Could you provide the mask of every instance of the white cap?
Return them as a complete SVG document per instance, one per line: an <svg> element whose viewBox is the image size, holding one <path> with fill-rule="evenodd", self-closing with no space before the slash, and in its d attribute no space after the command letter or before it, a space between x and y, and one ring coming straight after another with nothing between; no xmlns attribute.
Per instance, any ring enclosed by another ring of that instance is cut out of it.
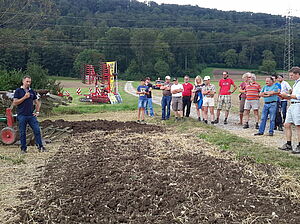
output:
<svg viewBox="0 0 300 224"><path fill-rule="evenodd" d="M172 78L169 76L167 76L164 78L170 80Z"/></svg>
<svg viewBox="0 0 300 224"><path fill-rule="evenodd" d="M210 76L205 76L203 80L205 81L210 80Z"/></svg>

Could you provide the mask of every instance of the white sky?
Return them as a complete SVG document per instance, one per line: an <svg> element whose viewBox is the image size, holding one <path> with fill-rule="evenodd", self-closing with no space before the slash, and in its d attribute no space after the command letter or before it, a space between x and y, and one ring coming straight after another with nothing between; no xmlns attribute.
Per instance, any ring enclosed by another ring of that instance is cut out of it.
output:
<svg viewBox="0 0 300 224"><path fill-rule="evenodd" d="M295 16L299 17L300 13L300 0L246 0L248 1L242 0L151 0L159 4L164 3L168 4L191 5L197 5L200 7L209 8L213 8L226 11L232 10L237 11L241 11L260 12L278 15L286 15L289 9L293 9L292 14ZM140 0L138 1L145 2L145 0Z"/></svg>

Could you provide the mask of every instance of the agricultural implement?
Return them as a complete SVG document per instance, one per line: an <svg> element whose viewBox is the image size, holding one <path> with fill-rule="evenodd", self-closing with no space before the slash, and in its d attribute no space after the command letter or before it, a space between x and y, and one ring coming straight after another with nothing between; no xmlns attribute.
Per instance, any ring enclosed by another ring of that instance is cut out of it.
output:
<svg viewBox="0 0 300 224"><path fill-rule="evenodd" d="M99 67L92 65L85 65L82 74L82 79L83 83L91 85L91 84L95 84L94 90L90 88L90 93L83 96L85 97L80 99L81 102L104 103L112 103L110 104L122 103L122 99L118 91L118 86L117 75L116 70L117 70L116 66L117 66L116 62L104 62L106 63L101 63ZM81 89L77 89L77 95L81 95Z"/></svg>
<svg viewBox="0 0 300 224"><path fill-rule="evenodd" d="M2 128L0 135L2 143L6 145L11 145L17 142L19 139L18 129L16 123L17 125L17 116L12 114L12 109L7 107L5 116L0 117L0 122L5 123L6 123L6 127ZM43 140L47 143L49 143L53 141L63 137L73 132L73 130L69 127L59 128L51 125L44 128L41 127L42 137L43 135ZM28 145L35 145L34 136L32 130L28 128L26 139Z"/></svg>

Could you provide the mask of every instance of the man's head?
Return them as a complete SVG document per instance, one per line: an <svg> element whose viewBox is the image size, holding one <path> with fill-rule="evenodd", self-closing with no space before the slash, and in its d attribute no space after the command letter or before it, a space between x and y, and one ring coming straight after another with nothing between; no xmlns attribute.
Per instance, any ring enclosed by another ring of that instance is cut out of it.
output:
<svg viewBox="0 0 300 224"><path fill-rule="evenodd" d="M203 80L204 80L205 84L205 85L209 85L210 83L210 76L205 76Z"/></svg>
<svg viewBox="0 0 300 224"><path fill-rule="evenodd" d="M250 82L252 77L252 74L250 72L246 72L248 73L243 74L242 79L246 82Z"/></svg>
<svg viewBox="0 0 300 224"><path fill-rule="evenodd" d="M274 81L273 77L267 77L266 80L266 85L268 86L272 86L273 85L275 81Z"/></svg>
<svg viewBox="0 0 300 224"><path fill-rule="evenodd" d="M146 84L150 83L151 80L150 77L146 77L145 82Z"/></svg>
<svg viewBox="0 0 300 224"><path fill-rule="evenodd" d="M281 73L280 76L279 74L277 80L281 83L283 80L284 82L284 77Z"/></svg>
<svg viewBox="0 0 300 224"><path fill-rule="evenodd" d="M187 76L184 76L184 82L187 83L189 82L189 76L185 75Z"/></svg>
<svg viewBox="0 0 300 224"><path fill-rule="evenodd" d="M173 78L173 82L176 86L178 83L178 78L174 77L176 78Z"/></svg>
<svg viewBox="0 0 300 224"><path fill-rule="evenodd" d="M256 75L253 73L251 73L251 81L254 82L256 81Z"/></svg>
<svg viewBox="0 0 300 224"><path fill-rule="evenodd" d="M300 67L294 67L290 69L289 72L290 78L293 80L298 80L300 77Z"/></svg>
<svg viewBox="0 0 300 224"><path fill-rule="evenodd" d="M170 76L166 76L165 79L166 82L169 83L171 79L171 77Z"/></svg>
<svg viewBox="0 0 300 224"><path fill-rule="evenodd" d="M141 79L141 80L140 84L143 85L145 85L146 80L145 79Z"/></svg>
<svg viewBox="0 0 300 224"><path fill-rule="evenodd" d="M273 75L272 76L272 77L275 83L277 81L278 77L279 76L275 74Z"/></svg>
<svg viewBox="0 0 300 224"><path fill-rule="evenodd" d="M225 70L222 74L224 79L227 79L229 77L229 73L226 71Z"/></svg>
<svg viewBox="0 0 300 224"><path fill-rule="evenodd" d="M23 87L25 88L29 88L31 84L31 77L29 76L24 76L22 80Z"/></svg>

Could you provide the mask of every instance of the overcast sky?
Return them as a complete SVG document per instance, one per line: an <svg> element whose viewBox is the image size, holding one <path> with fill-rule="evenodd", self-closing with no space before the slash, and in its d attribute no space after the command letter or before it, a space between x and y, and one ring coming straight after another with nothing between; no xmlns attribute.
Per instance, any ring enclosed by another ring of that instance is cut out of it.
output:
<svg viewBox="0 0 300 224"><path fill-rule="evenodd" d="M209 8L213 8L228 11L228 10L243 11L260 12L278 15L286 15L288 10L289 9L293 8L293 15L299 17L300 13L300 0L246 0L248 1L242 0L151 0L160 4L162 3L171 4L178 4L182 5L184 4L197 5L200 7ZM143 2L146 0L138 0Z"/></svg>

